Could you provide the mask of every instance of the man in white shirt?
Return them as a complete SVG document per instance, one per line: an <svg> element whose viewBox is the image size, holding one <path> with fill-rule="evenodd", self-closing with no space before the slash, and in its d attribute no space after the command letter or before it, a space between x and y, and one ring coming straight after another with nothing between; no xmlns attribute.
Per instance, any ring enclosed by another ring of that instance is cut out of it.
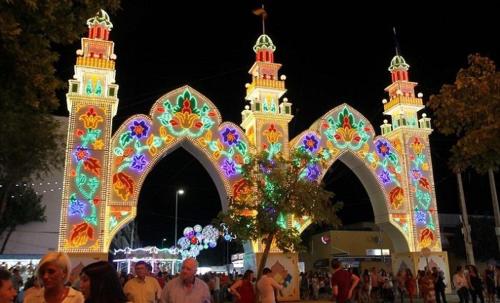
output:
<svg viewBox="0 0 500 303"><path fill-rule="evenodd" d="M156 303L160 297L161 289L160 285L156 279L147 275L147 269L146 262L140 261L135 264L135 271L136 277L130 280L125 284L124 288L124 292L129 300L134 303Z"/></svg>
<svg viewBox="0 0 500 303"><path fill-rule="evenodd" d="M195 276L198 266L198 262L193 258L188 258L183 261L181 269L180 275L167 283L162 292L160 303L211 303L211 298L208 286L205 282Z"/></svg>
<svg viewBox="0 0 500 303"><path fill-rule="evenodd" d="M276 303L275 296L275 289L279 290L283 289L283 286L279 284L271 277L272 271L267 267L263 269L263 274L257 283L257 288L259 292L261 300L261 303Z"/></svg>

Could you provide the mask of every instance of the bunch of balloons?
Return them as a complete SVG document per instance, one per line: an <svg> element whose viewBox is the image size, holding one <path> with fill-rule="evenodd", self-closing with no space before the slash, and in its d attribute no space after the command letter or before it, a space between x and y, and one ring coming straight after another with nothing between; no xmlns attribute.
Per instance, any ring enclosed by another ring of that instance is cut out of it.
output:
<svg viewBox="0 0 500 303"><path fill-rule="evenodd" d="M184 259L190 257L195 257L199 255L200 251L210 248L215 248L217 245L217 241L221 235L226 241L230 241L236 238L234 235L230 234L227 228L223 222L221 225L222 229L222 232L220 231L212 225L208 225L202 228L202 226L197 224L193 227L186 227L183 232L183 237L179 238L177 244L177 249L183 260Z"/></svg>

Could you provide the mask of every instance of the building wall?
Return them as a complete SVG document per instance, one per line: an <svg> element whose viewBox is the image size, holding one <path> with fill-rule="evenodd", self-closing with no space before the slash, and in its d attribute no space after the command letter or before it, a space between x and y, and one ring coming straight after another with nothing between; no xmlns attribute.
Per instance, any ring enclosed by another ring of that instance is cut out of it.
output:
<svg viewBox="0 0 500 303"><path fill-rule="evenodd" d="M341 256L345 257L349 256L354 257L366 256L366 249L389 249L391 253L395 251L391 240L385 232L373 231L360 231L337 230L320 233L313 236L309 245L309 251L300 255L301 261L305 262L305 271L314 270L314 262L323 259L330 259ZM373 266L371 262L364 262L366 266Z"/></svg>
<svg viewBox="0 0 500 303"><path fill-rule="evenodd" d="M46 222L40 223L32 223L18 226L11 236L7 244L4 254L43 254L50 250L56 250L57 246L59 229L61 200L62 194L63 170L62 166L61 169L54 171L47 175L40 178L35 178L30 182L26 182L26 186L32 186L38 194L43 195L42 202L46 207ZM61 122L60 131L64 134L66 134L68 119L67 117L54 117ZM21 187L25 184L19 184ZM66 135L63 138L66 140Z"/></svg>

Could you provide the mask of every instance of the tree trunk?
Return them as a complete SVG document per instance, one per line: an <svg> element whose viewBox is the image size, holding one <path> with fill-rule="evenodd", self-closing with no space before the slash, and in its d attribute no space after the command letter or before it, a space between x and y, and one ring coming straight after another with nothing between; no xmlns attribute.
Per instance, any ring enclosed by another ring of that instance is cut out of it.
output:
<svg viewBox="0 0 500 303"><path fill-rule="evenodd" d="M0 222L2 222L6 211L9 197L10 193L11 190L14 185L14 182L8 182L5 186L5 188L3 189L0 201Z"/></svg>
<svg viewBox="0 0 500 303"><path fill-rule="evenodd" d="M497 243L499 247L499 253L500 251L500 213L496 188L495 179L493 169L490 168L488 171L488 175L489 179L490 187L491 194L493 207L495 222L495 232L497 239Z"/></svg>
<svg viewBox="0 0 500 303"><path fill-rule="evenodd" d="M11 226L9 229L9 230L5 238L2 246L0 250L0 254L3 254L7 244L11 235L15 229L15 226Z"/></svg>
<svg viewBox="0 0 500 303"><path fill-rule="evenodd" d="M456 173L459 192L460 204L462 215L462 219L463 225L462 232L464 236L465 248L467 260L467 264L475 265L475 262L473 250L471 236L471 231L468 219L467 207L466 206L463 187L461 176L460 172Z"/></svg>
<svg viewBox="0 0 500 303"><path fill-rule="evenodd" d="M260 261L259 264L257 271L257 281L261 278L263 270L267 261L268 256L275 233L274 232L270 234L269 234L265 242L265 248Z"/></svg>
<svg viewBox="0 0 500 303"><path fill-rule="evenodd" d="M257 280L255 281L259 281L262 276L262 272L265 266L271 246L273 240L275 235L274 231L273 233L269 234L267 238L266 238L264 251L261 257L258 268L257 269ZM255 303L259 302L260 297L259 290L256 286L255 291L256 289L255 296Z"/></svg>

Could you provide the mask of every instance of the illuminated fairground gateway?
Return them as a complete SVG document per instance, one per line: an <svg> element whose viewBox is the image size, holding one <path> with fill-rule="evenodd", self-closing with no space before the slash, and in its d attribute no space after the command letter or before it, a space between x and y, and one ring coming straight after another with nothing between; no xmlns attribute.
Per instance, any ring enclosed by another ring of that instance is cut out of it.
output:
<svg viewBox="0 0 500 303"><path fill-rule="evenodd" d="M441 250L440 236L429 142L429 136L432 131L429 118L416 114L425 107L421 95L414 95L416 83L409 80L409 66L397 52L388 67L393 81L386 89L389 97L384 102L384 115L389 116L380 127L382 135L376 135L375 129L363 115L347 104L340 104L321 116L307 129L294 138L289 139L288 124L292 118L292 104L282 97L286 91L284 75L279 76L280 64L274 62L275 45L267 34L261 34L253 48L257 59L249 71L253 82L246 85L246 99L250 103L243 108L241 127L231 122L223 122L220 114L213 102L191 87L184 86L169 92L158 99L153 105L148 115L139 114L130 117L112 134L112 120L118 109L118 86L115 82L115 64L114 43L108 39L113 25L103 10L87 21L89 32L77 54L74 78L70 80L67 101L69 120L59 243L59 249L70 253L73 257L106 258L111 240L118 230L135 218L139 193L145 178L159 160L178 148L184 148L203 164L216 184L223 209L227 209L229 197L252 194L241 177L242 164L254 153L265 150L272 154L279 152L287 156L292 149L303 148L320 157L328 164L327 168L311 165L308 169L308 176L315 180L321 180L329 167L336 161L342 161L357 175L368 193L373 207L375 220L391 238L395 251L392 257L394 271L404 265L416 269L429 258L447 271L447 254ZM311 223L309 218L287 218L288 226L302 231ZM261 252L260 244L247 247L246 254Z"/></svg>

